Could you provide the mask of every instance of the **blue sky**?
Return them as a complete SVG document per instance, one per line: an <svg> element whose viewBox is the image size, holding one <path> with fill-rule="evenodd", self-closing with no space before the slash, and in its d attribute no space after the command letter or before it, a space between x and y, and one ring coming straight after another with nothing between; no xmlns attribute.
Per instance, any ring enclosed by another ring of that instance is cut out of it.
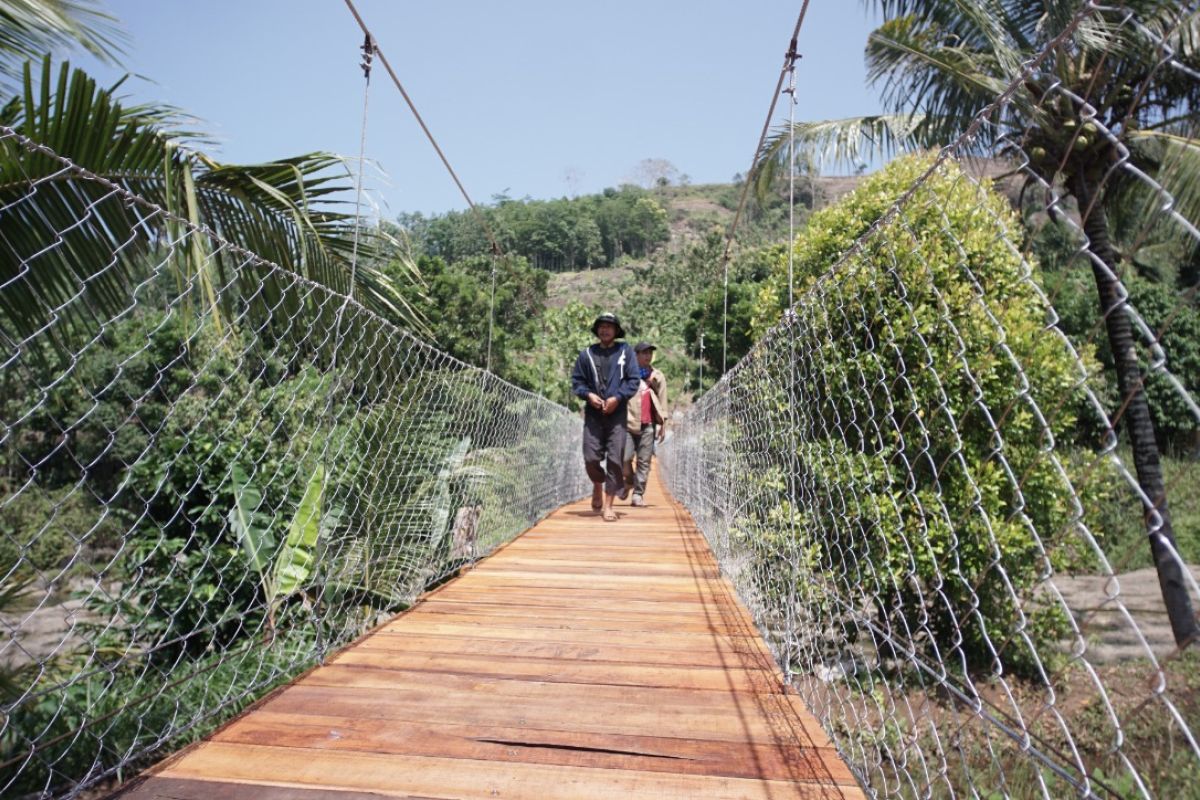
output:
<svg viewBox="0 0 1200 800"><path fill-rule="evenodd" d="M666 158L695 182L722 182L746 170L800 5L800 1L627 0L587 3L553 0L403 2L399 0L357 0L356 4L473 198L486 203L497 193L544 198L596 191L623 182L642 158ZM124 67L145 77L126 86L131 97L169 101L195 115L218 140L217 157L230 162L251 162L316 150L358 156L363 80L358 65L361 33L342 0L109 0L106 7L120 19L132 38ZM382 170L368 175L368 187L385 218L402 211L437 212L465 205L381 66L372 75L366 153ZM801 38L797 117L823 119L878 111L877 95L864 85L863 47L874 22L856 0L812 0ZM106 79L123 72L79 59Z"/></svg>

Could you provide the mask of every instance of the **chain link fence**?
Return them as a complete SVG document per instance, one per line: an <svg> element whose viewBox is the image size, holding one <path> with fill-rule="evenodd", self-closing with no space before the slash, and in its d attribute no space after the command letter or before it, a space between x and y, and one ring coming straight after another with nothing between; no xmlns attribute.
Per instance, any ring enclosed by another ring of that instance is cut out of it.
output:
<svg viewBox="0 0 1200 800"><path fill-rule="evenodd" d="M793 247L797 301L755 347L680 419L660 456L669 490L690 509L795 688L811 706L871 797L1196 797L1200 791L1200 665L1196 610L1200 597L1200 453L1197 174L1200 22L1194 3L1036 4L1044 15L1043 48L1013 68L985 108L951 146L935 154L898 159L838 205L814 216Z"/></svg>
<svg viewBox="0 0 1200 800"><path fill-rule="evenodd" d="M6 176L0 220L0 785L3 797L70 796L133 774L152 759L203 735L253 701L412 602L422 591L519 534L538 518L590 488L578 459L580 421L563 408L445 355L344 296L254 255L1 127L6 167L45 177Z"/></svg>

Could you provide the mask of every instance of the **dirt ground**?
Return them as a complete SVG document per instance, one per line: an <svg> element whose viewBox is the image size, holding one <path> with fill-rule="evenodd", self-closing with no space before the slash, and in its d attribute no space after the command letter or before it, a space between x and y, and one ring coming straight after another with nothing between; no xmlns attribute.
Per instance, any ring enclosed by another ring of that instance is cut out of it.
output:
<svg viewBox="0 0 1200 800"><path fill-rule="evenodd" d="M1135 658L1146 658L1147 646L1160 658L1175 652L1176 648L1164 606L1157 575L1153 567L1120 574L1113 579L1090 576L1055 576L1052 580L1072 612L1088 643L1087 660L1093 664L1112 663ZM1200 566L1192 565L1192 575L1200 582Z"/></svg>

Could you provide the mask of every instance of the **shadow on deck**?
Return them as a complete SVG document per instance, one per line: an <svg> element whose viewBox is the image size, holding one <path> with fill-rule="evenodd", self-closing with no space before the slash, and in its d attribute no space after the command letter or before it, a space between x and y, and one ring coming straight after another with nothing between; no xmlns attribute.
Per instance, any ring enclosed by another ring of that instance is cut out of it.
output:
<svg viewBox="0 0 1200 800"><path fill-rule="evenodd" d="M862 798L863 792L799 697L786 691L774 662L685 510L670 500L654 476L645 508L621 507L618 523L601 522L586 501L565 506L466 574L426 595L420 604L328 659L326 664L264 699L215 734L154 767L115 795L123 800L165 799L356 800L369 797L484 798Z"/></svg>

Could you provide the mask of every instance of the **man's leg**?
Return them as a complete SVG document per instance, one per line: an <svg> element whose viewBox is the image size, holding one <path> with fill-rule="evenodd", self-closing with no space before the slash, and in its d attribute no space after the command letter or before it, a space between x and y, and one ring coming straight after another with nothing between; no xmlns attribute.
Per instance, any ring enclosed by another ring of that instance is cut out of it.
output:
<svg viewBox="0 0 1200 800"><path fill-rule="evenodd" d="M626 429L626 437L623 458L623 475L625 486L628 488L634 486L635 482L634 459L637 452L637 441L634 435Z"/></svg>
<svg viewBox="0 0 1200 800"><path fill-rule="evenodd" d="M616 516L612 509L613 502L618 497L627 494L623 472L623 464L627 431L623 422L623 414L614 414L606 418L607 428L604 432L605 438L606 470L605 493L602 514L607 521L615 520Z"/></svg>
<svg viewBox="0 0 1200 800"><path fill-rule="evenodd" d="M642 497L645 492L652 460L655 440L655 430L653 426L645 426L639 434L637 444L637 468L634 483L634 499L636 504L640 505Z"/></svg>
<svg viewBox="0 0 1200 800"><path fill-rule="evenodd" d="M603 485L606 478L603 466L604 429L603 419L585 413L582 450L585 463L585 468L589 478L593 483L593 491L592 504L593 509L600 510L603 503Z"/></svg>

